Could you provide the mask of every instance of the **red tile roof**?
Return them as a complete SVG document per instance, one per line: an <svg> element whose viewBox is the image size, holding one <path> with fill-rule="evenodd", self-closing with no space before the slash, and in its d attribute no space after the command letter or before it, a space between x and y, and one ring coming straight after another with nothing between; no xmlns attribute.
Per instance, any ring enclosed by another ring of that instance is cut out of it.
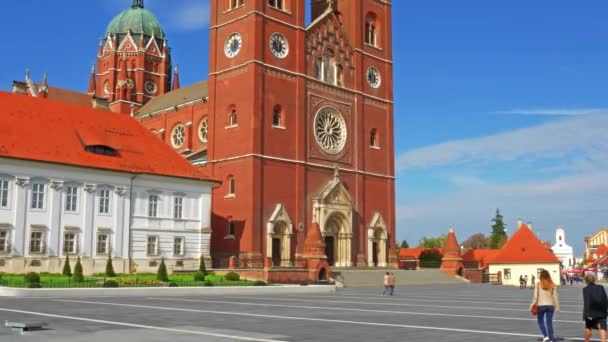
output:
<svg viewBox="0 0 608 342"><path fill-rule="evenodd" d="M485 268L488 264L488 260L490 260L500 251L497 249L470 249L466 253L462 255L463 262L479 262L479 267Z"/></svg>
<svg viewBox="0 0 608 342"><path fill-rule="evenodd" d="M545 246L534 234L527 225L522 224L519 228L502 247L494 257L488 260L489 264L502 263L559 263L559 261L555 255L549 250Z"/></svg>
<svg viewBox="0 0 608 342"><path fill-rule="evenodd" d="M421 253L426 250L431 250L435 249L439 251L439 252L443 254L443 249L441 248L400 248L399 253L399 258L404 259L418 259Z"/></svg>
<svg viewBox="0 0 608 342"><path fill-rule="evenodd" d="M194 179L216 181L204 171L195 167L128 115L96 110L85 106L78 106L55 101L14 94L0 91L0 157L30 160L133 173L158 175ZM116 156L101 155L85 151L85 146L101 145L110 147L118 152Z"/></svg>

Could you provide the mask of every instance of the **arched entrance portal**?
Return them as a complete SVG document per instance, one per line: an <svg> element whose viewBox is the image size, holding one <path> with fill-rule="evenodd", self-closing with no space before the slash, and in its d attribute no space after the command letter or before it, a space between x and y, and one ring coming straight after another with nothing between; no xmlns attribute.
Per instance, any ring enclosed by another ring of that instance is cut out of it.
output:
<svg viewBox="0 0 608 342"><path fill-rule="evenodd" d="M324 225L324 231L326 246L326 253L330 266L344 267L348 267L352 266L351 257L351 244L352 234L350 230L351 226L349 221L342 215L338 213L335 213L329 216Z"/></svg>
<svg viewBox="0 0 608 342"><path fill-rule="evenodd" d="M388 235L385 223L384 222L380 213L376 212L373 217L368 229L368 266L373 267L387 267L387 243Z"/></svg>
<svg viewBox="0 0 608 342"><path fill-rule="evenodd" d="M292 224L287 212L282 204L278 204L267 223L266 257L271 259L272 267L292 267L291 254L291 250Z"/></svg>

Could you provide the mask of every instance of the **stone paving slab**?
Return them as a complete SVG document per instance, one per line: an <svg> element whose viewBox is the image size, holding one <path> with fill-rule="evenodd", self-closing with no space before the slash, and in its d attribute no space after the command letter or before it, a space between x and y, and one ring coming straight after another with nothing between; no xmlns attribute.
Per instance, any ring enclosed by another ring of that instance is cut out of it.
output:
<svg viewBox="0 0 608 342"><path fill-rule="evenodd" d="M211 341L427 341L431 342L454 341L535 341L539 335L535 319L528 312L533 291L499 286L458 284L452 285L409 286L398 287L394 297L380 296L382 288L341 289L332 294L226 294L210 296L163 296L64 298L49 299L41 298L5 298L0 301L0 320L46 321L49 329L22 334L0 329L0 341L109 341ZM557 335L574 341L581 340L583 326L582 317L581 287L559 289L563 307L557 316L555 326Z"/></svg>

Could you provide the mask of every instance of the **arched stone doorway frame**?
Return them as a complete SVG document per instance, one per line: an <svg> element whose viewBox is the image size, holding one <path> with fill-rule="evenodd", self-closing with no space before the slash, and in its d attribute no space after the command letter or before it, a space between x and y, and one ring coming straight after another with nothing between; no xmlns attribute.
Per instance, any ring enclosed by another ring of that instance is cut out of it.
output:
<svg viewBox="0 0 608 342"><path fill-rule="evenodd" d="M377 254L377 267L387 267L387 249L388 231L385 223L380 213L379 212L375 212L368 227L368 266L374 266L374 242L378 247Z"/></svg>
<svg viewBox="0 0 608 342"><path fill-rule="evenodd" d="M283 204L277 204L272 214L267 222L267 239L266 243L267 249L266 257L272 259L273 257L273 239L280 239L280 265L274 265L272 266L290 267L294 266L291 259L291 243L293 232L293 224Z"/></svg>
<svg viewBox="0 0 608 342"><path fill-rule="evenodd" d="M352 240L353 232L352 228L353 224L353 202L351 196L340 180L337 171L336 171L332 180L320 191L319 195L313 198L313 222L318 223L323 237L334 236L334 247L335 261L334 266L339 267L352 267ZM331 228L337 224L337 229Z"/></svg>

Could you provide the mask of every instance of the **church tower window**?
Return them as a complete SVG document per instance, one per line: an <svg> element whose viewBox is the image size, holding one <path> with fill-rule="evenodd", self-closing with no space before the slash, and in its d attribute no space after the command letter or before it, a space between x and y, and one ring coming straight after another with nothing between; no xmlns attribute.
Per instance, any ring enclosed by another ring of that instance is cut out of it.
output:
<svg viewBox="0 0 608 342"><path fill-rule="evenodd" d="M378 142L378 138L377 129L376 130L375 128L371 130L370 137L370 147L375 148L379 148Z"/></svg>
<svg viewBox="0 0 608 342"><path fill-rule="evenodd" d="M377 27L376 18L375 14L371 13L367 15L366 22L366 28L365 43L373 46L377 46Z"/></svg>
<svg viewBox="0 0 608 342"><path fill-rule="evenodd" d="M272 116L272 127L279 128L284 128L284 124L283 113L282 107L280 105L276 105L273 109Z"/></svg>
<svg viewBox="0 0 608 342"><path fill-rule="evenodd" d="M228 191L226 197L234 197L236 188L235 190L236 184L235 179L233 176L229 176L228 179Z"/></svg>
<svg viewBox="0 0 608 342"><path fill-rule="evenodd" d="M232 109L229 115L228 121L228 125L229 127L233 127L237 126L237 113L236 109Z"/></svg>
<svg viewBox="0 0 608 342"><path fill-rule="evenodd" d="M269 0L269 6L275 8L279 9L284 10L284 1L282 0Z"/></svg>
<svg viewBox="0 0 608 342"><path fill-rule="evenodd" d="M230 0L229 9L234 9L243 5L243 0Z"/></svg>
<svg viewBox="0 0 608 342"><path fill-rule="evenodd" d="M333 53L331 50L327 50L324 55L323 57L322 70L322 80L329 83L333 83L333 77L334 72L332 68L333 58Z"/></svg>
<svg viewBox="0 0 608 342"><path fill-rule="evenodd" d="M337 64L335 64L335 76L334 74L335 81L335 85L339 86L343 86L343 69L341 65Z"/></svg>

